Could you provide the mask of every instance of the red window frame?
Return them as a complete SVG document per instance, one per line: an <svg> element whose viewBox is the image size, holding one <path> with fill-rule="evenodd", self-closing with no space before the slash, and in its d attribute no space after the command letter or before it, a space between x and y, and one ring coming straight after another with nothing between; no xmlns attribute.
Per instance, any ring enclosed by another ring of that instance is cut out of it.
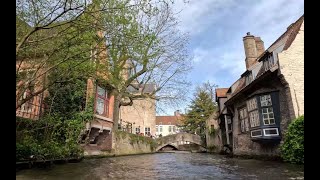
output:
<svg viewBox="0 0 320 180"><path fill-rule="evenodd" d="M95 99L95 103L94 110L95 114L101 115L107 117L108 117L109 103L109 99L107 89L102 87L98 85L96 87ZM97 112L97 106L98 98L102 99L104 103L104 107L103 112L104 113L100 114ZM98 87L99 87L104 90L104 94L103 96L99 95L98 91Z"/></svg>

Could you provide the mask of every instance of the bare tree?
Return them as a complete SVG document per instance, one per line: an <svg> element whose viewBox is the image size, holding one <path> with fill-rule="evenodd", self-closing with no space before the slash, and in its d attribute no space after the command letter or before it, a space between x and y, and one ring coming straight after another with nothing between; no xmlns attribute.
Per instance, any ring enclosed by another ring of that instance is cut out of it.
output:
<svg viewBox="0 0 320 180"><path fill-rule="evenodd" d="M177 103L186 93L188 82L183 76L190 70L190 58L186 47L188 43L188 38L186 34L181 34L177 28L178 21L174 18L175 14L172 11L170 5L166 2L158 2L153 4L150 1L142 6L135 6L130 8L124 9L120 12L118 17L114 17L106 22L107 26L116 31L106 35L108 50L108 65L100 68L107 68L106 75L110 84L115 88L113 92L115 96L115 100L113 116L115 129L118 125L120 106L132 105L134 99L143 98L153 99L163 103L170 104ZM130 88L136 90L135 93L129 91Z"/></svg>

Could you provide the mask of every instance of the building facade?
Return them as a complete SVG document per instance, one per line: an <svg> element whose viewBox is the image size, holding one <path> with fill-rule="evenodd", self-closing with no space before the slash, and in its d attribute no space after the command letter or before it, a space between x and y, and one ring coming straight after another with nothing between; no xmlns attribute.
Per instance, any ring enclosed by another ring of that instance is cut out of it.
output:
<svg viewBox="0 0 320 180"><path fill-rule="evenodd" d="M163 136L165 136L175 134L180 132L179 126L177 126L181 124L182 117L179 111L178 110L174 112L174 116L156 116L156 122L155 126L156 130L156 137Z"/></svg>
<svg viewBox="0 0 320 180"><path fill-rule="evenodd" d="M150 98L140 98L138 99L134 99L132 105L130 106L121 106L120 109L120 120L119 124L121 128L126 130L127 131L135 134L139 134L147 136L155 136L156 132L156 127L155 129L156 121L156 107L155 100ZM143 93L152 93L154 90L155 86L152 84L146 84L145 92ZM131 93L135 93L135 89L129 87L128 89ZM141 92L141 87L140 90Z"/></svg>
<svg viewBox="0 0 320 180"><path fill-rule="evenodd" d="M245 61L247 69L235 83L227 90L226 95L216 98L219 105L219 123L222 133L223 145L229 145L235 155L263 155L278 156L280 152L279 147L283 140L284 135L291 121L304 113L304 16L301 16L298 20L290 25L287 29L267 50L264 50L264 44L260 37L256 37L247 33L243 40L246 58Z"/></svg>
<svg viewBox="0 0 320 180"><path fill-rule="evenodd" d="M93 119L87 123L85 128L82 132L82 141L83 145L88 146L93 145L99 149L111 150L112 146L112 139L113 117L113 111L114 97L111 93L112 87L104 82L100 82L98 79L107 80L105 73L97 71L96 74L97 79L92 78L87 78L86 101L87 106L89 102L93 103L94 113L94 119ZM48 75L50 71L47 72L48 68L42 59L44 54L40 57L33 57L29 59L19 59L17 56L16 63L16 72L18 75L25 74L21 77L27 77L30 75L37 77L34 83L33 89L29 89L19 88L20 84L22 86L28 79L21 78L21 81L17 83L16 98L16 103L18 107L18 103L32 94L42 89L48 82ZM16 109L16 116L19 117L36 120L49 108L47 104L44 103L44 98L49 96L47 89L39 94L33 97L29 100ZM104 45L95 45L97 50L95 54L91 54L92 61L96 63L105 63L107 60L107 51L105 43ZM97 30L97 36L103 39L103 33Z"/></svg>

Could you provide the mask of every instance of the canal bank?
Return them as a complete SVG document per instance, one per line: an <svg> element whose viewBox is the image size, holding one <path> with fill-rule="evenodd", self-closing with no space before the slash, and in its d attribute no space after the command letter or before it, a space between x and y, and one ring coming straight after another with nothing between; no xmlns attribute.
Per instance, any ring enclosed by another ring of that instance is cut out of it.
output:
<svg viewBox="0 0 320 180"><path fill-rule="evenodd" d="M264 161L252 159L227 158L223 155L204 153L156 153L130 156L124 156L104 158L94 159L85 159L78 163L71 163L59 165L55 165L48 169L42 169L36 168L32 169L22 170L16 173L16 179L76 179L196 179L253 179L304 179L304 167L300 165L289 164L272 161Z"/></svg>
<svg viewBox="0 0 320 180"><path fill-rule="evenodd" d="M112 132L112 148L110 149L106 149L100 148L104 145L100 146L95 144L88 144L82 145L82 146L84 150L84 156L85 158L96 157L104 157L121 156L126 155L145 154L154 153L157 145L155 141L151 138L121 131L115 131L117 132Z"/></svg>

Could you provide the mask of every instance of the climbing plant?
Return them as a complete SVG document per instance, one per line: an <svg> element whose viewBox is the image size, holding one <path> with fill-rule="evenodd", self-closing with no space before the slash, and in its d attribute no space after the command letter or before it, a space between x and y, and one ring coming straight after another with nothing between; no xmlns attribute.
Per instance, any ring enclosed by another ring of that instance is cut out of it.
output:
<svg viewBox="0 0 320 180"><path fill-rule="evenodd" d="M288 130L285 135L284 142L284 143L281 147L281 155L284 160L288 162L300 164L304 164L304 116L301 116L296 119L289 125Z"/></svg>

